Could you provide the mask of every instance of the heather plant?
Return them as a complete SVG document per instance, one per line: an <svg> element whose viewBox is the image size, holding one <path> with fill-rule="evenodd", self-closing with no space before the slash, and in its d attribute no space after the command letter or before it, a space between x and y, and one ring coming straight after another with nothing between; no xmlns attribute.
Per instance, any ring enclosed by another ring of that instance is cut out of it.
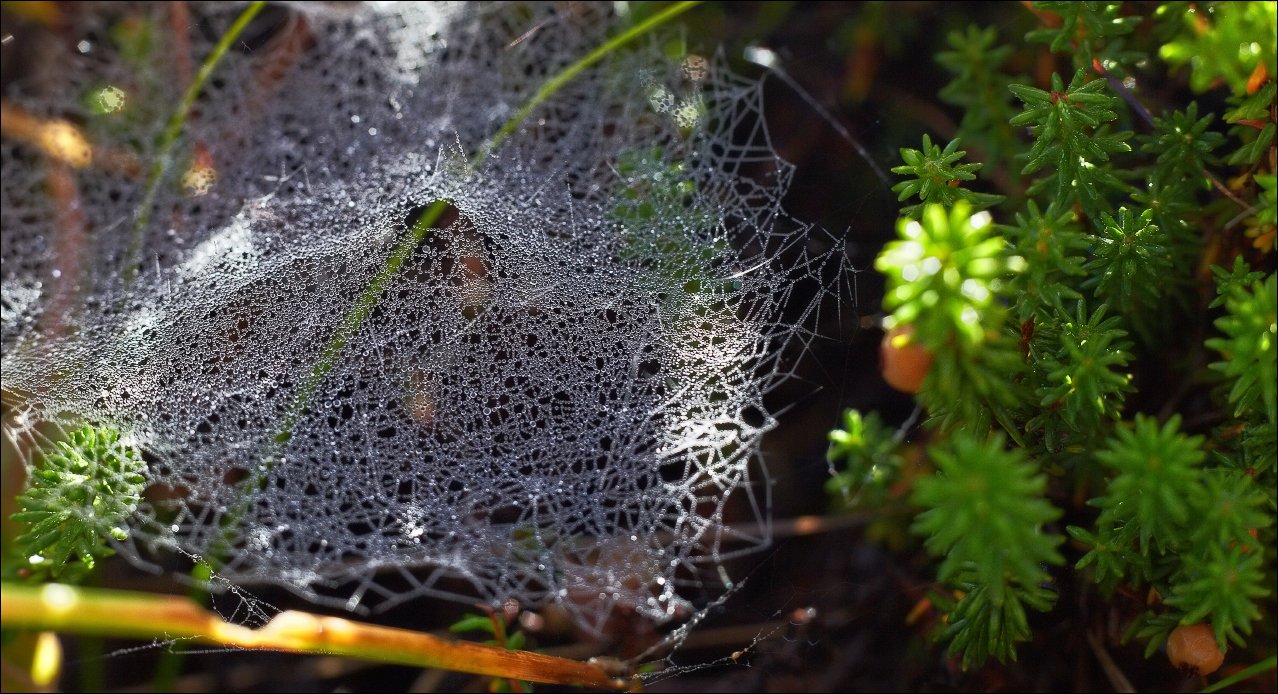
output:
<svg viewBox="0 0 1278 694"><path fill-rule="evenodd" d="M1147 656L1166 644L1173 664L1206 674L1221 665L1229 648L1246 648L1258 622L1273 618L1275 487L1274 453L1275 345L1278 338L1274 266L1274 4L1270 3L1160 3L1155 9L1108 2L1035 2L1031 7L1041 24L1022 39L977 26L953 32L937 60L954 77L938 97L963 110L957 135L995 159L970 158L960 165L959 141L901 150L901 200L916 194L923 202L903 209L899 237L879 254L875 267L886 275L884 366L902 360L903 334L930 364L915 396L927 415L919 438L934 469L903 496L867 493L896 483L911 438L855 411L831 435L832 489L844 504L901 518L891 507L907 503L919 512L910 529L939 561L933 602L945 615L935 633L965 668L1016 659L1017 643L1035 639L1029 614L1057 610L1057 587L1065 583L1123 614L1125 637L1145 642ZM1196 100L1148 103L1135 74L1159 62L1171 79L1185 79ZM1001 71L1012 56L1041 45L1057 57L1045 84ZM1185 385L1154 399L1142 392L1171 352L1190 355L1176 364ZM1004 198L987 195L981 173L990 166L1020 173L1002 180ZM1187 408L1187 391L1208 390L1215 409L1208 413ZM1273 654L1262 652L1248 673L1273 667ZM1137 607L1128 595L1150 596Z"/></svg>

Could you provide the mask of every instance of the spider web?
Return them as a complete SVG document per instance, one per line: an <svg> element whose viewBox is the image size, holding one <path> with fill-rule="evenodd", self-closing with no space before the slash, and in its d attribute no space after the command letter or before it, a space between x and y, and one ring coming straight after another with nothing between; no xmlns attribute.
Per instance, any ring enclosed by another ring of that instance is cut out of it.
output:
<svg viewBox="0 0 1278 694"><path fill-rule="evenodd" d="M619 606L661 621L688 616L693 601L723 589L725 558L767 544L766 476L758 459L761 438L776 422L765 401L809 343L825 289L838 286L844 255L835 239L790 219L779 206L792 172L769 145L758 82L732 75L719 60L667 58L654 40L618 52L568 83L475 167L475 156L549 78L600 44L626 22L605 3L340 7L307 3L269 8L216 68L148 205L148 166L166 154L157 144L173 103L241 8L193 4L187 25L162 5L109 5L73 14L60 36L22 35L30 60L5 83L5 103L39 122L75 127L87 144L69 154L32 135L3 140L3 378L6 436L28 469L38 464L38 441L87 423L116 429L145 453L148 487L117 550L142 567L168 567L174 554L209 559L231 584L272 583L353 609L423 596L561 606L592 629ZM427 206L442 200L449 210L388 276L384 271ZM334 347L369 286L379 286L369 313ZM117 90L124 106L104 110L104 86ZM330 369L315 368L327 353L337 354Z"/></svg>

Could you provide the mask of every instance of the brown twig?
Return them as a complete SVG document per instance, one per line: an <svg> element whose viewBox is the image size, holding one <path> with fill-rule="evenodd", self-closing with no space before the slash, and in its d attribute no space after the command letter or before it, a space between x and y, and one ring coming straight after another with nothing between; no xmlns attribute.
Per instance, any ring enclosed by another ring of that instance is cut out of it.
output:
<svg viewBox="0 0 1278 694"><path fill-rule="evenodd" d="M1133 694L1136 690L1130 681L1120 669L1092 631L1088 630L1086 634L1086 639L1090 648L1100 664L1111 686L1117 692L1121 694Z"/></svg>
<svg viewBox="0 0 1278 694"><path fill-rule="evenodd" d="M474 674L546 683L624 689L629 683L615 679L590 664L524 651L513 651L474 643L446 640L425 633L296 611L284 611L256 630L231 624L187 598L125 591L74 587L58 584L35 586L6 583L0 593L0 622L7 628L52 630L83 634L149 639L174 639L249 650L269 650L293 653L337 655L419 667L443 668Z"/></svg>

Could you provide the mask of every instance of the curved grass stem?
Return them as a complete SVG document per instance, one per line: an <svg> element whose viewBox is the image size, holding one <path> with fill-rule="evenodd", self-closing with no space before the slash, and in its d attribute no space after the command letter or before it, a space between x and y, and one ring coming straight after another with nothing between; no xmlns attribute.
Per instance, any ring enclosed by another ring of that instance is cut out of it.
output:
<svg viewBox="0 0 1278 694"><path fill-rule="evenodd" d="M147 175L144 196L135 213L133 230L122 273L123 287L128 288L136 277L143 242L158 191L172 166L174 148L206 83L221 62L229 49L266 4L265 0L257 0L246 7L224 34L201 65L190 85L189 84L159 139L156 157Z"/></svg>
<svg viewBox="0 0 1278 694"><path fill-rule="evenodd" d="M284 611L256 630L230 623L186 598L148 593L77 587L61 584L35 586L5 582L0 600L0 621L6 629L30 629L127 638L192 641L205 644L249 650L269 650L303 654L339 655L382 663L441 669L550 684L584 686L623 690L630 683L612 678L595 665L547 655L443 639L424 633L297 611Z"/></svg>

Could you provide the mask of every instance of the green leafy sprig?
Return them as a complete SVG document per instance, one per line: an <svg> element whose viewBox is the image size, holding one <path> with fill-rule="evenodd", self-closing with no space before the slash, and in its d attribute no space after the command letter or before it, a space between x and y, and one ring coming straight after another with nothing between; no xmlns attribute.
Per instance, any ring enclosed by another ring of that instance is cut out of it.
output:
<svg viewBox="0 0 1278 694"><path fill-rule="evenodd" d="M1009 278L1024 267L1023 259L1010 253L1005 239L993 233L988 213L973 215L968 202L960 200L949 210L940 205L926 205L920 220L902 218L897 226L901 239L888 244L876 260L876 268L889 277L884 306L892 312L884 326L913 325L918 343L932 352L935 360L920 397L933 412L933 423L944 430L966 422L989 422L992 417L1007 422L1006 410L1016 405L1021 396L1010 380L1024 365L1016 346L1002 329L1006 313L1001 304ZM1009 434L1016 437L1015 429L1009 426Z"/></svg>
<svg viewBox="0 0 1278 694"><path fill-rule="evenodd" d="M1026 36L1027 41L1048 44L1051 51L1057 53L1070 53L1077 68L1089 67L1095 62L1102 63L1107 70L1119 63L1131 63L1137 60L1138 54L1123 50L1122 36L1132 33L1141 18L1122 14L1122 2L1099 2L1041 1L1032 3L1035 9L1052 13L1060 17L1059 25L1045 27L1031 31Z"/></svg>
<svg viewBox="0 0 1278 694"><path fill-rule="evenodd" d="M77 582L95 567L97 560L114 554L107 539L127 540L126 521L139 504L145 483L145 465L137 448L124 441L118 431L109 428L84 425L42 451L38 464L31 472L27 488L16 498L19 510L11 519L29 525L28 530L16 538L17 566L29 577Z"/></svg>
<svg viewBox="0 0 1278 694"><path fill-rule="evenodd" d="M1221 293L1228 314L1216 321L1216 325L1225 336L1207 340L1207 346L1223 354L1224 360L1213 363L1210 367L1223 373L1232 383L1228 398L1235 408L1234 417L1240 417L1252 413L1263 416L1271 426L1278 420L1278 367L1276 363L1278 354L1278 286L1273 273L1263 281L1255 280L1249 288L1236 283L1223 284Z"/></svg>
<svg viewBox="0 0 1278 694"><path fill-rule="evenodd" d="M1109 133L1103 125L1117 118L1116 98L1105 94L1106 80L1086 80L1084 70L1078 69L1067 88L1058 74L1052 75L1051 92L1018 83L1008 87L1025 105L1023 112L1012 118L1011 125L1029 126L1035 139L1021 174L1030 174L1051 166L1052 173L1029 188L1030 195L1051 191L1059 206L1077 200L1090 215L1111 208L1105 197L1106 190L1126 192L1130 189L1105 164L1115 154L1132 151L1128 142L1134 133L1128 131Z"/></svg>
<svg viewBox="0 0 1278 694"><path fill-rule="evenodd" d="M974 192L961 187L962 182L976 180L975 172L983 166L978 163L958 164L967 152L958 149L960 139L953 139L943 148L932 143L930 137L925 134L922 139L922 150L903 148L899 151L906 165L891 168L893 173L915 176L912 180L903 181L893 186L892 190L899 194L898 201L904 201L912 197L917 197L923 202L902 209L902 216L917 216L925 204L938 204L950 206L961 200L968 202L974 210L982 210L997 204L1003 200L1003 196Z"/></svg>
<svg viewBox="0 0 1278 694"><path fill-rule="evenodd" d="M1165 236L1159 228L1152 223L1152 210L1145 210L1137 214L1125 207L1121 207L1117 219L1107 213L1100 214L1103 228L1096 238L1097 246L1094 257L1083 267L1089 276L1081 285L1086 288L1093 288L1099 298L1111 302L1125 315L1134 316L1156 308L1161 298L1165 283L1163 279L1170 274L1172 267Z"/></svg>
<svg viewBox="0 0 1278 694"><path fill-rule="evenodd" d="M937 475L919 480L911 501L924 509L911 530L926 538L924 544L934 556L943 557L938 579L955 585L966 592L950 615L950 625L942 636L952 638L950 654L961 655L965 667L992 656L1002 661L1015 660L1015 643L1031 638L1024 606L1046 611L1054 601L1054 593L1043 587L1051 578L1042 566L1064 562L1056 548L1064 538L1044 531L1044 526L1061 515L1044 497L1047 480L1019 449L1008 449L1001 433L984 439L961 431L943 444L929 448L929 455L937 467Z"/></svg>

